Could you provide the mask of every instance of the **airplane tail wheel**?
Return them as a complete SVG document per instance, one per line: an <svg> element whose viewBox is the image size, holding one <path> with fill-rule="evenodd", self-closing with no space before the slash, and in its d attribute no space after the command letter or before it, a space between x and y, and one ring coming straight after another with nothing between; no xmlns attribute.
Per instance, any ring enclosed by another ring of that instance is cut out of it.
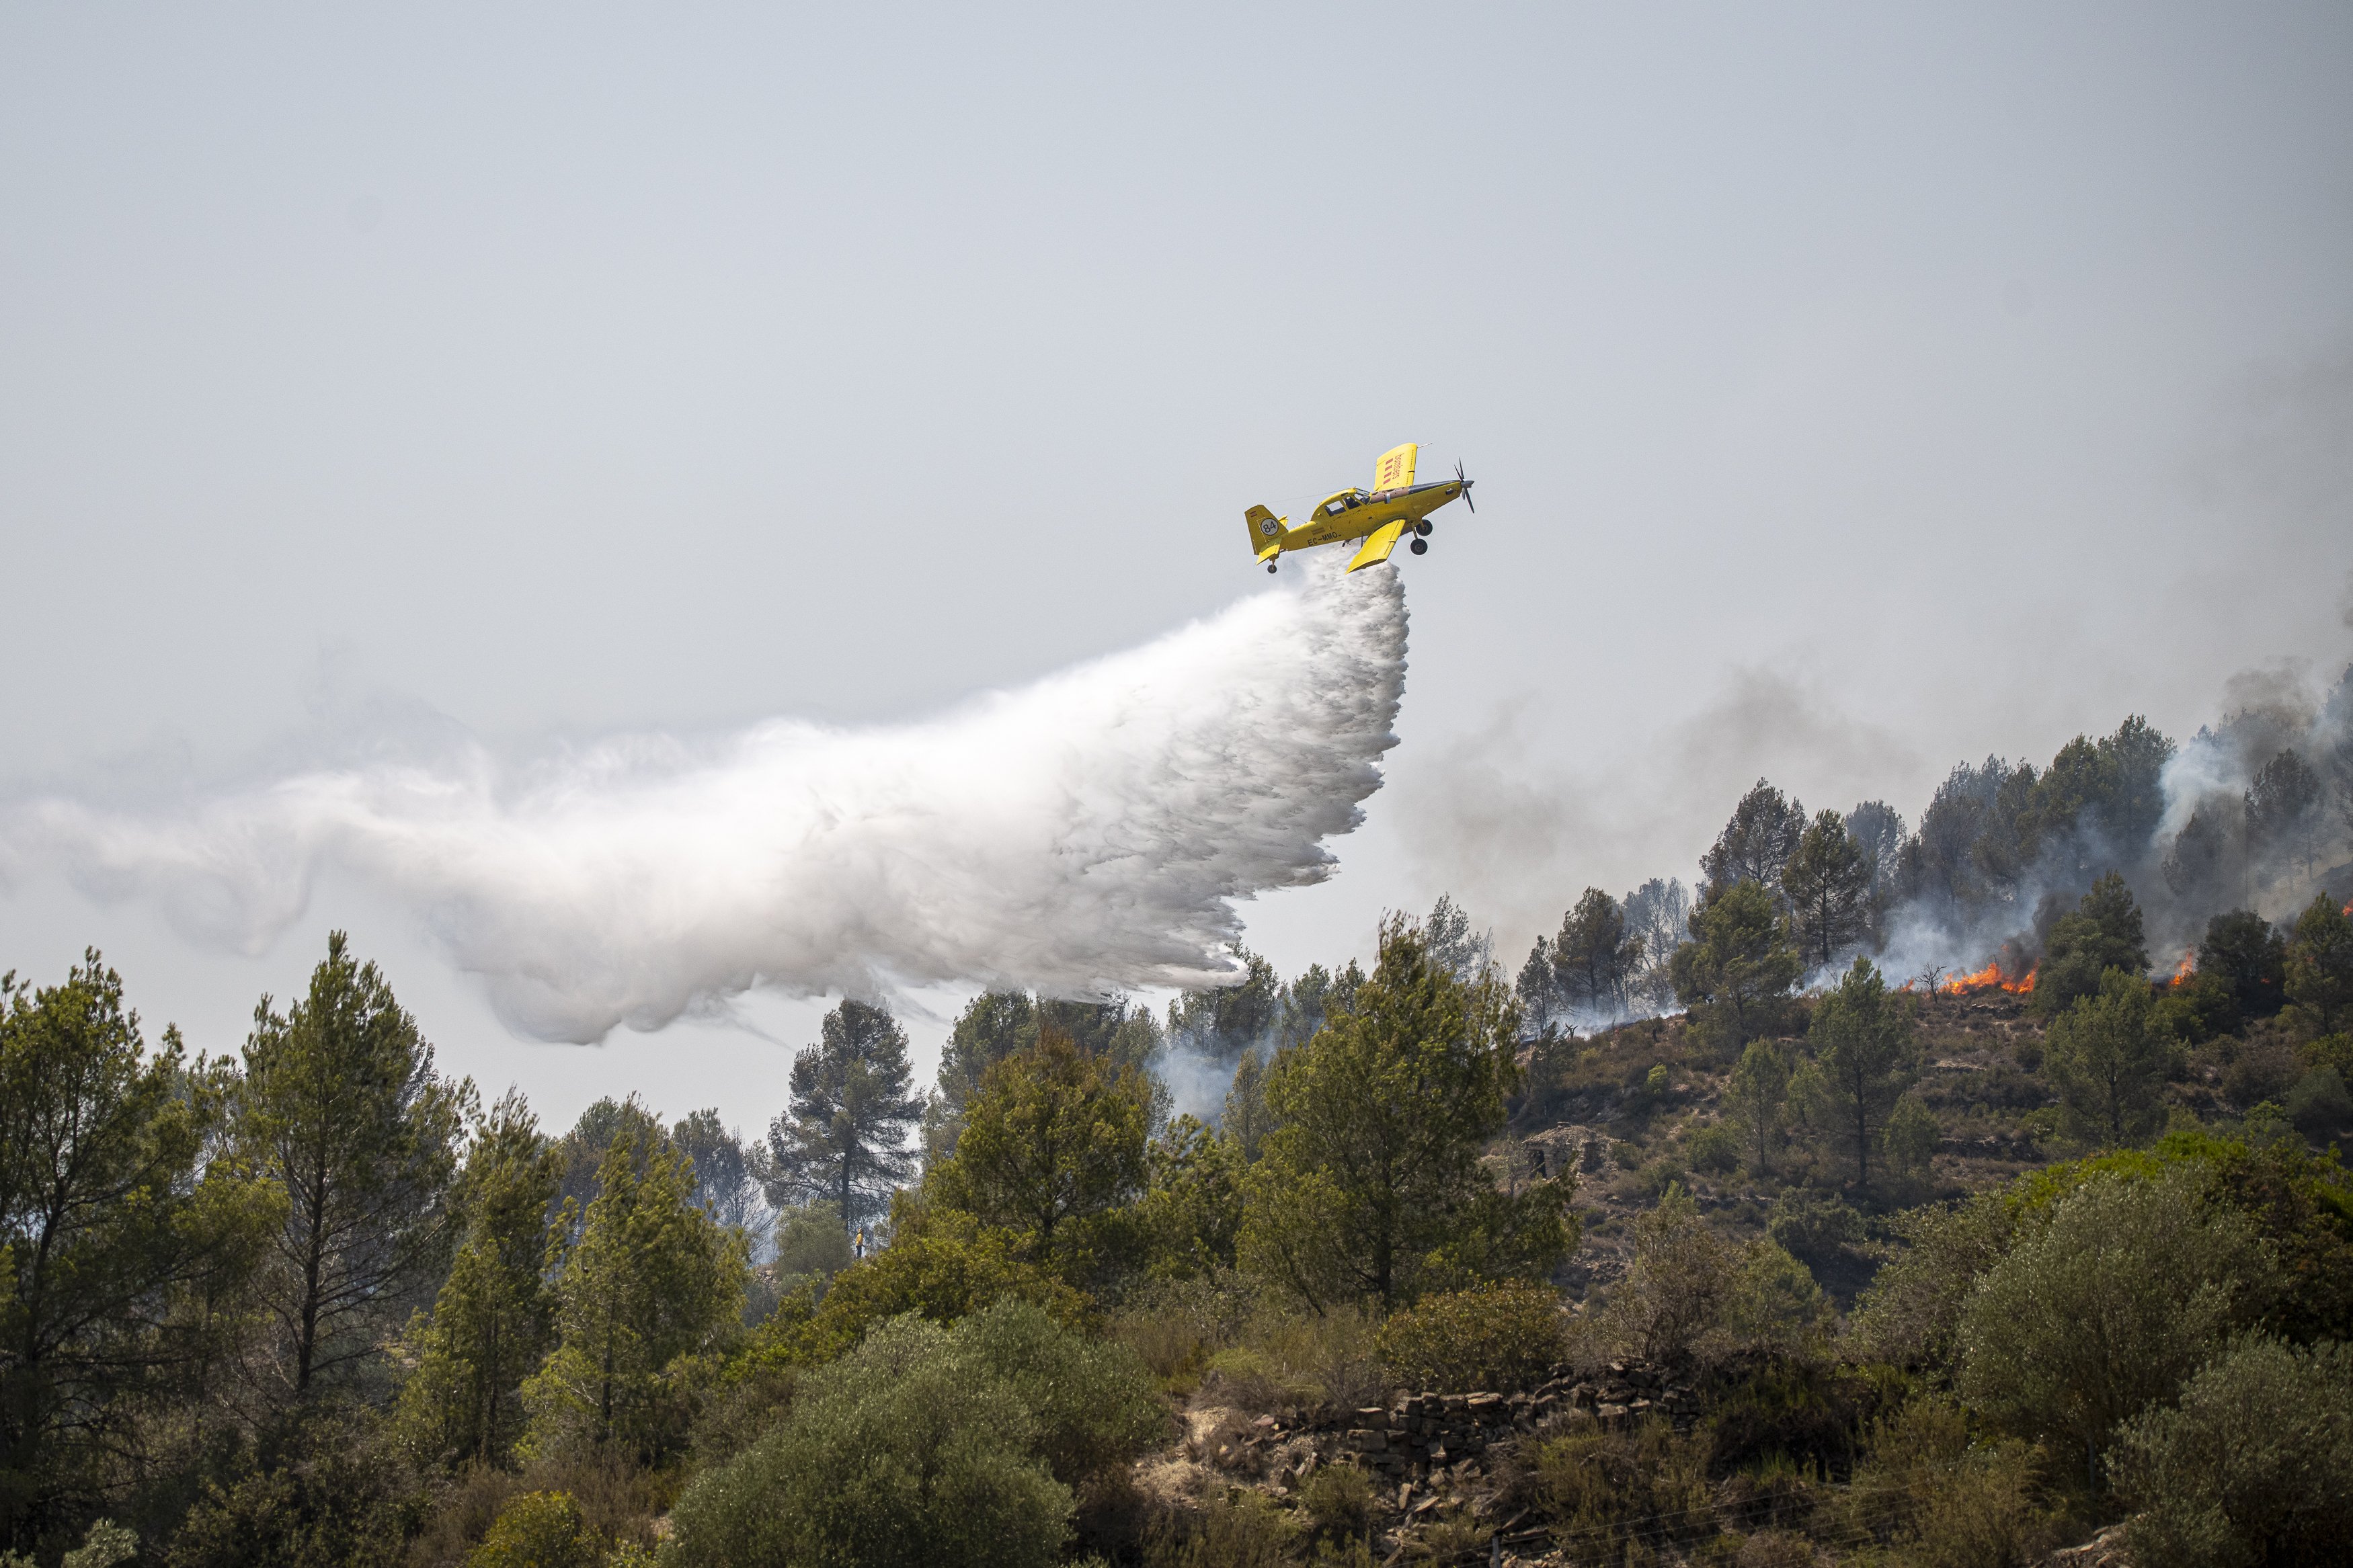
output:
<svg viewBox="0 0 2353 1568"><path fill-rule="evenodd" d="M1411 542L1410 548L1413 553L1419 555L1428 552L1429 545L1426 540L1417 536Z"/></svg>
<svg viewBox="0 0 2353 1568"><path fill-rule="evenodd" d="M1270 562L1267 566L1267 570L1270 574L1274 574L1277 571L1277 566L1275 563Z"/></svg>
<svg viewBox="0 0 2353 1568"><path fill-rule="evenodd" d="M1416 531L1419 536L1427 537L1432 532L1434 524L1427 520L1422 520L1416 524Z"/></svg>

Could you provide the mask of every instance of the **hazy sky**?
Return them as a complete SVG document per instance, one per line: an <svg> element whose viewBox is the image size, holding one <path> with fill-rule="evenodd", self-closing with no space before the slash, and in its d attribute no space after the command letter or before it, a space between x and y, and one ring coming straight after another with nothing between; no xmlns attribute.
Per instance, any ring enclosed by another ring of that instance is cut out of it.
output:
<svg viewBox="0 0 2353 1568"><path fill-rule="evenodd" d="M1285 971L1366 951L1378 911L1455 890L1515 957L1584 886L1682 875L1760 773L1820 805L1883 795L1911 818L1955 760L2049 752L2136 710L2179 734L2216 715L2234 675L2274 665L2331 679L2353 649L2353 9L2134 5L1919 7L424 7L0 6L0 459L2 793L153 802L456 734L533 758L628 731L702 737L779 715L847 723L913 719L1143 642L1261 590L1239 521L1254 500L1294 511L1404 439L1479 479L1480 514L1441 513L1431 554L1406 563L1411 661L1388 778L1332 882L1252 906L1250 935ZM233 1049L257 995L297 990L334 923L384 964L451 1068L522 1087L559 1125L605 1091L764 1123L818 1009L769 999L714 1019L585 1048L517 1043L399 904L330 878L294 930L259 954L209 951L137 901L101 905L49 872L20 870L0 894L0 966L53 980L87 943L104 947L150 1022ZM913 1026L927 1065L958 995Z"/></svg>

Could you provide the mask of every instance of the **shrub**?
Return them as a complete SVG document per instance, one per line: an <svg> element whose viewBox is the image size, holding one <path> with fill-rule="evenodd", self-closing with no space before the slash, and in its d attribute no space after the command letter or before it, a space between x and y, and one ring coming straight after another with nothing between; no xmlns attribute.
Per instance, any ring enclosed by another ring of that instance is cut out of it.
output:
<svg viewBox="0 0 2353 1568"><path fill-rule="evenodd" d="M950 1337L959 1353L1011 1389L1036 1424L1035 1446L1058 1479L1075 1488L1106 1469L1121 1468L1166 1435L1171 1420L1142 1361L1122 1345L1093 1340L1062 1329L1032 1303L1008 1299L959 1324Z"/></svg>
<svg viewBox="0 0 2353 1568"><path fill-rule="evenodd" d="M1452 1391L1492 1390L1509 1392L1535 1386L1564 1355L1559 1297L1548 1288L1523 1283L1506 1283L1427 1298L1412 1310L1396 1314L1378 1332L1377 1352L1393 1382L1400 1387Z"/></svg>
<svg viewBox="0 0 2353 1568"><path fill-rule="evenodd" d="M1623 1547L1637 1543L1656 1549L1671 1541L1694 1545L1718 1535L1708 1479L1709 1443L1704 1432L1679 1437L1668 1422L1653 1417L1623 1431L1588 1430L1547 1440L1538 1447L1534 1467L1544 1508L1556 1522L1556 1535L1572 1561L1617 1561Z"/></svg>
<svg viewBox="0 0 2353 1568"><path fill-rule="evenodd" d="M1905 1369L1946 1368L1953 1362L1961 1313L1978 1278L2007 1255L2017 1223L2010 1205L1999 1193L1977 1194L1956 1208L1927 1207L1908 1211L1890 1223L1907 1248L1880 1269L1858 1302L1852 1321L1852 1335L1865 1354Z"/></svg>
<svg viewBox="0 0 2353 1568"><path fill-rule="evenodd" d="M2129 1550L2140 1568L2334 1562L2353 1534L2353 1347L2334 1343L2302 1350L2268 1338L2243 1341L2188 1382L2175 1405L2153 1407L2126 1424L2118 1436L2113 1465L2120 1492L2141 1512L2129 1527Z"/></svg>
<svg viewBox="0 0 2353 1568"><path fill-rule="evenodd" d="M1890 1169L1900 1175L1914 1176L1924 1175L1930 1170L1935 1151L1941 1137L1941 1129L1935 1116L1916 1095L1907 1095L1898 1101L1882 1133L1882 1144Z"/></svg>
<svg viewBox="0 0 2353 1568"><path fill-rule="evenodd" d="M1867 1455L1843 1500L1852 1533L1889 1537L1896 1562L1926 1568L2003 1568L2038 1562L2057 1543L2064 1517L2052 1501L2036 1448L2014 1439L1973 1445L1965 1415L1947 1400L1915 1400L1872 1427Z"/></svg>
<svg viewBox="0 0 2353 1568"><path fill-rule="evenodd" d="M1738 1167L1743 1150L1743 1141L1737 1130L1727 1123L1719 1121L1700 1129L1692 1135L1687 1145L1689 1162L1693 1169L1717 1174L1728 1173Z"/></svg>
<svg viewBox="0 0 2353 1568"><path fill-rule="evenodd" d="M2318 1141L2353 1122L2353 1100L2339 1072L2334 1067L2323 1066L2309 1069L2289 1092L2284 1106L2290 1120L2309 1139Z"/></svg>
<svg viewBox="0 0 2353 1568"><path fill-rule="evenodd" d="M1830 1261L1846 1248L1859 1245L1865 1239L1865 1225L1860 1214L1836 1195L1792 1188L1784 1191L1776 1200L1767 1227L1773 1241L1792 1255L1810 1264Z"/></svg>
<svg viewBox="0 0 2353 1568"><path fill-rule="evenodd" d="M2067 1438L2091 1461L2118 1422L2172 1393L2233 1331L2260 1316L2276 1288L2271 1252L2237 1211L2202 1204L2200 1173L2177 1167L2147 1179L2099 1172L2052 1205L2039 1224L1983 1277L1961 1314L1958 1388L1965 1399L2021 1436Z"/></svg>
<svg viewBox="0 0 2353 1568"><path fill-rule="evenodd" d="M1256 1310L1241 1327L1241 1345L1281 1393L1282 1401L1299 1405L1320 1404L1348 1410L1379 1401L1386 1388L1377 1352L1377 1322L1370 1313L1354 1306L1338 1308L1320 1315L1270 1302Z"/></svg>
<svg viewBox="0 0 2353 1568"><path fill-rule="evenodd" d="M1299 1533L1299 1526L1260 1493L1246 1490L1231 1500L1214 1500L1195 1517L1164 1516L1146 1535L1143 1558L1147 1568L1283 1568L1294 1561L1293 1550Z"/></svg>
<svg viewBox="0 0 2353 1568"><path fill-rule="evenodd" d="M2241 1049L2223 1074L2223 1092L2232 1104L2244 1109L2283 1098L2299 1078L2299 1065L2294 1052L2283 1044L2250 1045Z"/></svg>
<svg viewBox="0 0 2353 1568"><path fill-rule="evenodd" d="M262 1466L227 1484L212 1482L181 1522L162 1559L172 1568L237 1568L255 1563L295 1563L349 1568L398 1563L416 1497L414 1482L378 1422L333 1411L309 1413L269 1445Z"/></svg>
<svg viewBox="0 0 2353 1568"><path fill-rule="evenodd" d="M1308 1479L1301 1492L1301 1502L1317 1535L1328 1541L1344 1542L1362 1538L1371 1524L1375 1489L1368 1474L1356 1466L1342 1464L1323 1467Z"/></svg>
<svg viewBox="0 0 2353 1568"><path fill-rule="evenodd" d="M729 1463L702 1474L679 1500L668 1558L680 1568L714 1568L768 1562L854 1562L883 1568L955 1562L980 1568L1044 1568L1057 1558L1073 1511L1071 1492L1030 1449L1039 1425L1012 1387L957 1353L945 1330L903 1317L875 1330L856 1352L807 1376L786 1424Z"/></svg>
<svg viewBox="0 0 2353 1568"><path fill-rule="evenodd" d="M559 1491L532 1491L515 1496L496 1518L482 1542L467 1558L467 1568L593 1568L599 1556L584 1527L579 1509L569 1494Z"/></svg>

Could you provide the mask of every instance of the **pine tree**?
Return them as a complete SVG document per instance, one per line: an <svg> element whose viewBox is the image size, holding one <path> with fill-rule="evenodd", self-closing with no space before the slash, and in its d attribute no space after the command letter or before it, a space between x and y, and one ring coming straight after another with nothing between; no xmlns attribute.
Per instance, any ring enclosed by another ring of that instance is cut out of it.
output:
<svg viewBox="0 0 2353 1568"><path fill-rule="evenodd" d="M530 1415L527 1456L551 1454L586 1446L619 1445L645 1463L657 1463L684 1440L688 1406L670 1371L679 1357L712 1349L740 1317L747 1251L741 1235L718 1225L695 1200L692 1164L665 1140L632 1131L615 1142L597 1168L597 1194L583 1215L578 1241L564 1245L567 1226L559 1226L554 1259L557 1348L522 1388L522 1400Z"/></svg>
<svg viewBox="0 0 2353 1568"><path fill-rule="evenodd" d="M1707 879L1705 892L1712 899L1741 881L1755 882L1778 901L1783 870L1808 822L1800 802L1789 799L1762 778L1741 800L1713 847L1702 858L1702 868Z"/></svg>
<svg viewBox="0 0 2353 1568"><path fill-rule="evenodd" d="M823 1198L839 1205L846 1231L886 1211L892 1192L913 1173L917 1161L906 1145L908 1131L923 1113L923 1100L912 1092L907 1037L887 1012L847 999L823 1019L820 1043L798 1052L791 1073L789 1110L772 1123L768 1138L768 1199L776 1207Z"/></svg>
<svg viewBox="0 0 2353 1568"><path fill-rule="evenodd" d="M2105 1147L2122 1146L2152 1131L2161 1120L2161 1090L2170 1050L2151 1022L2152 992L2143 976L2113 968L2104 975L2097 994L2079 1000L2052 1024L2047 1037L2043 1068L2058 1090L2072 1130Z"/></svg>
<svg viewBox="0 0 2353 1568"><path fill-rule="evenodd" d="M1678 948L1669 965L1677 994L1688 1005L1708 1006L1715 1015L1712 1022L1728 1050L1737 1050L1763 1023L1766 1006L1787 994L1802 969L1801 961L1788 944L1786 926L1777 916L1769 895L1757 882L1745 879L1710 896L1689 918L1694 940Z"/></svg>
<svg viewBox="0 0 2353 1568"><path fill-rule="evenodd" d="M1629 984L1641 964L1644 947L1642 936L1630 931L1616 900L1598 888L1588 888L1575 907L1567 912L1550 954L1561 994L1570 1008L1593 1016L1615 1018L1624 1012Z"/></svg>
<svg viewBox="0 0 2353 1568"><path fill-rule="evenodd" d="M415 1447L438 1462L505 1464L523 1428L521 1385L539 1367L554 1343L554 1300L543 1280L552 1205L561 1180L563 1156L543 1134L520 1095L511 1090L477 1127L452 1206L462 1220L463 1238L428 1319L414 1324L407 1338L417 1365L400 1392L399 1423Z"/></svg>
<svg viewBox="0 0 2353 1568"><path fill-rule="evenodd" d="M1912 1020L1900 999L1888 994L1879 971L1859 956L1839 984L1816 1005L1810 1032L1828 1093L1832 1123L1854 1152L1858 1184L1868 1184L1869 1153L1879 1130L1916 1076Z"/></svg>
<svg viewBox="0 0 2353 1568"><path fill-rule="evenodd" d="M176 1031L166 1029L162 1050L148 1051L135 1014L124 1009L121 980L92 950L59 985L32 990L0 976L0 1559L77 1521L108 1484L108 1472L141 1443L135 1411L212 1347L173 1310L184 1293L236 1283L258 1259L271 1212L266 1194L242 1179L232 1160L199 1177L198 1163L220 1118L218 1084L185 1064Z"/></svg>
<svg viewBox="0 0 2353 1568"><path fill-rule="evenodd" d="M1515 1085L1516 1009L1499 973L1467 982L1431 955L1418 926L1394 917L1384 925L1376 972L1358 990L1352 1007L1304 1045L1282 1052L1271 1066L1265 1093L1277 1124L1249 1175L1240 1252L1250 1268L1320 1310L1370 1297L1388 1309L1414 1299L1433 1281L1544 1274L1571 1244L1564 1184L1536 1183L1507 1196L1478 1162L1487 1142L1504 1123L1506 1096Z"/></svg>
<svg viewBox="0 0 2353 1568"><path fill-rule="evenodd" d="M287 1383L300 1398L323 1376L343 1373L369 1355L438 1279L452 1247L446 1205L471 1081L450 1085L434 1072L433 1052L375 967L353 959L344 932L335 931L303 999L281 1016L262 997L243 1054L244 1076L238 1097L239 1138L263 1175L283 1191L286 1216L265 1281L267 1303L279 1322Z"/></svg>
<svg viewBox="0 0 2353 1568"><path fill-rule="evenodd" d="M1800 837L1783 871L1783 888L1799 948L1808 965L1825 967L1868 931L1870 914L1868 900L1871 868L1837 812L1819 812Z"/></svg>
<svg viewBox="0 0 2353 1568"><path fill-rule="evenodd" d="M1768 1171L1772 1142L1783 1124L1791 1074L1789 1064L1771 1043L1760 1040L1748 1043L1736 1067L1725 1092L1725 1101L1748 1139L1756 1172Z"/></svg>
<svg viewBox="0 0 2353 1568"><path fill-rule="evenodd" d="M955 1156L932 1173L925 1196L1014 1234L1024 1256L1075 1282L1086 1279L1105 1262L1120 1245L1104 1222L1145 1191L1151 1089L1141 1071L1084 1050L1059 1029L1046 1027L1035 1045L993 1066L969 1107Z"/></svg>

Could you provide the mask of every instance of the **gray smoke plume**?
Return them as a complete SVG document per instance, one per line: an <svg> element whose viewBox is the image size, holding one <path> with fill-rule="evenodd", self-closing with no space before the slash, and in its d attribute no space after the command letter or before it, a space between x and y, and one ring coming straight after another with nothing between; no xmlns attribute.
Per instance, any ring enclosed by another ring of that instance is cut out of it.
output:
<svg viewBox="0 0 2353 1568"><path fill-rule="evenodd" d="M413 907L459 965L483 977L499 1015L521 1034L591 1043L620 1024L645 1030L758 985L799 994L883 994L901 987L959 982L1070 995L1229 982L1237 898L1324 879L1335 863L1324 841L1355 828L1381 775L1403 687L1407 616L1398 574L1312 563L1300 587L1270 591L1150 644L914 725L858 731L773 721L709 745L637 736L516 772L470 746L456 761L316 770L170 813L132 813L47 797L12 812L0 854L22 863L55 862L100 897L153 899L190 935L257 950L303 914L314 879L330 865L356 875Z"/></svg>

